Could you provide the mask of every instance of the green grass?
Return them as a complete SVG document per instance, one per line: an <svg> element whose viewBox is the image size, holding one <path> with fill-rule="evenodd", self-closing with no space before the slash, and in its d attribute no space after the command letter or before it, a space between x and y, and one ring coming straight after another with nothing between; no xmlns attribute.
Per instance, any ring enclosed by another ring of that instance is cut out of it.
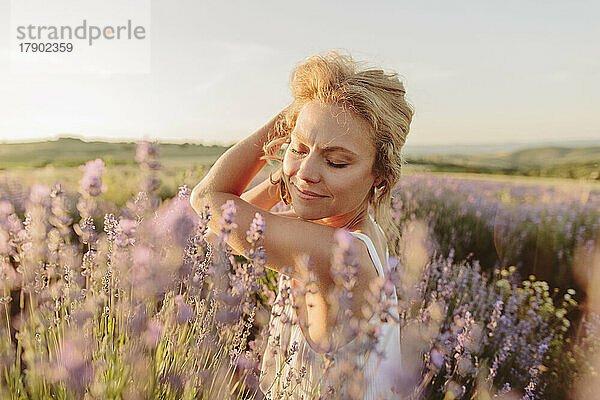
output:
<svg viewBox="0 0 600 400"><path fill-rule="evenodd" d="M580 147L552 147L547 146L543 147L528 148L511 152L501 152L478 154L450 154L424 155L417 157L412 157L414 161L442 163L446 163L458 165L485 166L496 168L513 168L546 167L564 164L578 164L597 163L600 159L600 146Z"/></svg>
<svg viewBox="0 0 600 400"><path fill-rule="evenodd" d="M91 159L102 158L108 166L115 165L134 165L135 151L135 143L128 143L124 142L118 143L94 141L88 142L75 138L61 138L57 140L40 142L0 144L0 169L31 168L38 168L50 165L57 167L71 167L80 165ZM208 146L197 144L160 144L160 158L165 167L182 168L191 168L197 165L211 165L228 147L214 145Z"/></svg>
<svg viewBox="0 0 600 400"><path fill-rule="evenodd" d="M457 154L427 155L413 157L407 156L408 163L418 167L422 170L428 170L432 172L455 172L547 177L557 177L573 179L583 178L593 180L600 180L600 145L591 147L543 147L526 149L512 152L474 155Z"/></svg>

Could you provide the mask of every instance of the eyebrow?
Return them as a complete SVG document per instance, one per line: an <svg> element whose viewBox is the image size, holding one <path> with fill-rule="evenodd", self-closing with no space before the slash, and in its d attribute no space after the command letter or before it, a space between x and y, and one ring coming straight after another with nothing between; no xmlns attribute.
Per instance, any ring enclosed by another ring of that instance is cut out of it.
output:
<svg viewBox="0 0 600 400"><path fill-rule="evenodd" d="M324 153L329 153L337 151L340 151L348 154L352 156L358 156L356 153L346 148L339 146L322 146L320 147ZM304 138L297 133L292 131L292 135L297 137L299 139L304 142L306 142L305 138Z"/></svg>

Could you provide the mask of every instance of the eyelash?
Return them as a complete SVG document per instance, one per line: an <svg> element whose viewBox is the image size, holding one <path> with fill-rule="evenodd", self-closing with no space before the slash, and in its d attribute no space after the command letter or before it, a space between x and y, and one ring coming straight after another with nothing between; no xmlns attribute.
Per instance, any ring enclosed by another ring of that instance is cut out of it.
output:
<svg viewBox="0 0 600 400"><path fill-rule="evenodd" d="M328 160L327 161L327 162L331 167L336 168L343 168L347 166L349 164L340 164L334 163ZM301 152L292 148L290 148L291 153L300 154L304 152Z"/></svg>

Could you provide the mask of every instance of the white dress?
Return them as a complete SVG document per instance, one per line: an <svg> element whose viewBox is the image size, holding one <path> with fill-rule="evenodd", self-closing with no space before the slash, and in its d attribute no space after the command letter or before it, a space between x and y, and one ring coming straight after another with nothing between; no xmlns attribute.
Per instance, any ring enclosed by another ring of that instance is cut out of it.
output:
<svg viewBox="0 0 600 400"><path fill-rule="evenodd" d="M259 387L267 399L318 399L320 394L324 394L329 384L323 381L323 367L326 361L325 354L314 351L306 340L298 322L297 315L293 308L293 296L289 295L291 280L287 275L280 273L277 298L274 304L270 319L271 331L262 361ZM365 381L354 386L345 383L346 390L354 392L364 389L364 400L372 400L394 398L390 389L395 383L394 378L401 367L400 356L400 328L398 324L379 321L374 314L369 323L380 324L381 334L376 347L376 352L371 351L365 361L365 354L355 355L354 360L349 360L347 349L355 343L354 339L333 354L334 362L331 367L341 364L344 359L364 367ZM367 245L368 251L380 277L387 278L389 273L388 264L389 252L386 246L386 261L384 269L372 241L367 235L356 232L349 232ZM398 319L396 288L389 299L391 304L389 312ZM295 343L298 349L292 356L288 357ZM386 294L382 291L382 300L386 299ZM386 354L382 357L378 357L377 352ZM290 358L286 364L285 358ZM277 393L284 394L277 397Z"/></svg>

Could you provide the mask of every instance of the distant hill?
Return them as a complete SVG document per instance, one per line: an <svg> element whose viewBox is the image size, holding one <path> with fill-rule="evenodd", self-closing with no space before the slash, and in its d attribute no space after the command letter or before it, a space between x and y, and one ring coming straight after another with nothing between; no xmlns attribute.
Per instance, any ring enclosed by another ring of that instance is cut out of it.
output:
<svg viewBox="0 0 600 400"><path fill-rule="evenodd" d="M592 147L545 147L531 148L509 152L499 152L488 154L433 154L417 156L406 156L409 167L438 172L460 172L531 176L538 176L600 180L600 146Z"/></svg>
<svg viewBox="0 0 600 400"><path fill-rule="evenodd" d="M600 162L600 146L594 147L575 148L563 147L545 147L521 150L508 154L504 157L507 161L513 165L530 166L536 166L545 167L557 164L572 163Z"/></svg>
<svg viewBox="0 0 600 400"><path fill-rule="evenodd" d="M573 140L551 141L545 141L525 143L517 143L509 142L503 143L481 144L476 143L470 144L458 144L448 143L441 145L414 145L407 143L403 149L406 155L413 157L417 156L432 155L439 155L443 154L450 155L458 154L465 155L476 155L515 152L519 150L534 149L544 147L559 147L568 148L595 147L600 146L600 139L596 140Z"/></svg>
<svg viewBox="0 0 600 400"><path fill-rule="evenodd" d="M407 158L411 159L415 161L448 162L464 165L477 165L502 168L542 167L546 167L558 164L600 162L600 146L593 147L543 147L529 148L510 152L504 151L492 153L480 154L440 154L426 155L411 157L407 154Z"/></svg>
<svg viewBox="0 0 600 400"><path fill-rule="evenodd" d="M91 159L102 158L108 163L117 164L134 164L136 143L130 142L120 142L84 141L78 138L61 138L54 140L39 142L0 144L0 169L43 167L50 164L57 166L78 166ZM198 164L212 164L227 148L219 145L207 146L199 144L170 144L160 143L160 158L164 165L176 167L183 167Z"/></svg>

